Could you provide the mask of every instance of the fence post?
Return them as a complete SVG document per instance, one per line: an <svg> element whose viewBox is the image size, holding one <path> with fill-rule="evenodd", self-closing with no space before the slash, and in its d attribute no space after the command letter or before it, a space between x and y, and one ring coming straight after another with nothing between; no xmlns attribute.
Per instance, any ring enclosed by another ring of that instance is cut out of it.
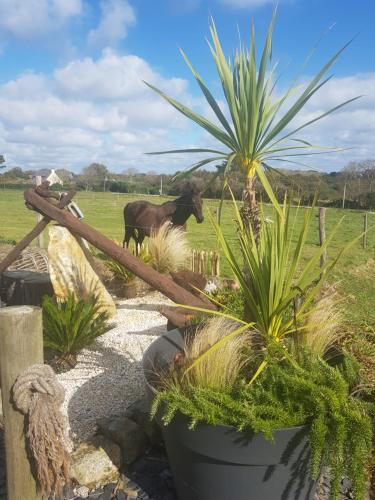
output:
<svg viewBox="0 0 375 500"><path fill-rule="evenodd" d="M321 247L325 243L326 237L325 226L325 222L326 208L324 207L320 207L319 210L319 235L320 245ZM320 264L322 268L326 264L327 258L327 253L326 249L325 249L320 258Z"/></svg>
<svg viewBox="0 0 375 500"><path fill-rule="evenodd" d="M38 242L39 248L43 248L44 246L44 241L43 230L38 236ZM36 186L37 186L41 185L42 181L42 177L39 175L37 175L35 179L36 179ZM41 214L37 213L37 223L39 223L43 218L43 216Z"/></svg>
<svg viewBox="0 0 375 500"><path fill-rule="evenodd" d="M367 245L367 240L368 222L368 213L365 213L364 216L364 228L363 241L362 243L363 249L366 249Z"/></svg>
<svg viewBox="0 0 375 500"><path fill-rule="evenodd" d="M24 433L24 416L12 407L11 390L16 379L25 369L34 364L43 362L42 312L40 308L28 306L15 306L0 309L0 374L5 433L7 479L8 500L42 500L42 496L38 493L30 462L29 462Z"/></svg>

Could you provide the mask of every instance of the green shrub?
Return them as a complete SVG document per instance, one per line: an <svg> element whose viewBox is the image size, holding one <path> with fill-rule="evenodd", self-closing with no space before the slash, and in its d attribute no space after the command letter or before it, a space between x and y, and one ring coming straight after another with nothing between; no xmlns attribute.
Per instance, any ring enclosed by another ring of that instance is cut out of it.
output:
<svg viewBox="0 0 375 500"><path fill-rule="evenodd" d="M3 244L16 245L17 242L13 239L6 238L4 235L0 234L0 244Z"/></svg>
<svg viewBox="0 0 375 500"><path fill-rule="evenodd" d="M77 299L73 293L70 293L65 301L59 302L54 298L48 296L44 297L42 306L43 312L43 328L44 346L59 353L62 360L68 360L73 354L73 356L80 350L92 344L94 340L108 330L108 321L109 317L108 313L100 310L100 305L95 296L92 295L83 299Z"/></svg>
<svg viewBox="0 0 375 500"><path fill-rule="evenodd" d="M275 429L307 424L311 449L311 474L314 479L318 477L322 461L332 470L331 498L338 498L339 486L343 474L347 474L353 482L355 498L363 498L366 480L366 471L372 446L372 421L369 415L370 405L351 395L351 383L345 376L344 362L340 367L332 367L320 358L307 351L300 352L298 363L291 352L288 357L281 346L278 355L274 352L269 358L267 369L263 371L254 383L249 385L248 380L241 378L231 387L213 387L209 384L189 383L189 379L174 376L164 388L159 391L153 405L154 415L162 402L166 410L162 419L167 426L178 411L190 418L192 429L199 421L214 425L228 425L236 427L239 431L250 429L255 432L261 432L271 441ZM355 371L355 365L350 358L345 357L345 364L350 364Z"/></svg>
<svg viewBox="0 0 375 500"><path fill-rule="evenodd" d="M271 440L275 429L298 425L307 425L311 448L311 474L315 479L319 473L322 462L331 468L332 483L331 492L333 500L338 498L339 484L343 474L347 474L353 482L355 498L363 498L372 445L372 405L359 397L358 389L364 383L360 378L360 365L338 347L336 329L339 324L332 295L327 303L322 298L323 285L338 258L328 263L323 269L319 267L320 256L326 246L318 247L312 254L304 255L305 245L315 208L306 209L302 226L297 227L285 202L274 212L272 224L266 224L264 212L260 212L262 223L258 241L251 227L245 228L235 203L241 257L237 257L218 224L214 224L219 243L240 287L233 298L229 292L215 298L223 299L223 307L215 312L200 308L194 308L201 313L212 314L236 322L237 326L206 342L200 341L202 349L193 356L185 356L180 364L164 371L153 411L163 402L165 424L169 423L177 411L190 418L192 427L201 421L213 425L223 424L262 433ZM223 386L213 384L217 377L215 358L220 357L226 342L231 342L247 332L248 343L245 363L241 358L241 370L233 383ZM204 376L193 377L201 367ZM239 308L241 301L245 306L241 312ZM327 239L326 245L331 241L332 233Z"/></svg>

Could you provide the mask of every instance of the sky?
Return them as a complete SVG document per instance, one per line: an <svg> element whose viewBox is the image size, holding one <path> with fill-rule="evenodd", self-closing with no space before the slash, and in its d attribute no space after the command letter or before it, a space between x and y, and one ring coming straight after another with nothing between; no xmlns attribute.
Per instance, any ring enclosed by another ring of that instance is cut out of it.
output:
<svg viewBox="0 0 375 500"><path fill-rule="evenodd" d="M250 25L254 21L257 44L261 47L275 3L268 0L0 0L0 153L5 155L8 167L39 168L66 168L76 172L93 162L102 162L112 171L119 173L128 168L169 173L188 167L193 159L185 155L148 157L147 152L189 147L206 147L215 145L212 139L172 108L144 84L144 79L207 117L212 115L179 51L181 46L225 110L225 105L208 45L210 17L214 20L227 55L232 54L238 45L240 31L242 40L248 40ZM375 0L279 0L272 59L278 62L280 79L275 90L276 95L286 89L297 75L299 83L310 79L329 58L348 41L354 38L331 71L333 77L308 104L295 123L303 123L347 99L361 95L360 99L306 130L302 138L320 145L349 148L343 152L314 157L306 162L309 167L323 171L339 170L352 161L375 158ZM307 66L302 65L313 47L317 47Z"/></svg>

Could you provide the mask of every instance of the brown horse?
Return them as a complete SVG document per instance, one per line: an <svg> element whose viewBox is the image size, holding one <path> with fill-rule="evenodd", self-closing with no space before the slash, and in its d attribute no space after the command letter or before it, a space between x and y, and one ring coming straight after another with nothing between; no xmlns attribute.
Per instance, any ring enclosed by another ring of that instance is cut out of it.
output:
<svg viewBox="0 0 375 500"><path fill-rule="evenodd" d="M137 251L146 236L150 236L152 230L160 228L165 222L169 221L174 226L184 226L190 215L194 215L196 219L197 223L202 223L204 219L202 210L203 204L201 195L196 189L191 189L173 201L169 201L161 205L157 205L146 201L137 201L128 203L124 208L125 234L123 242L123 247L128 247L130 239L133 238L136 244Z"/></svg>

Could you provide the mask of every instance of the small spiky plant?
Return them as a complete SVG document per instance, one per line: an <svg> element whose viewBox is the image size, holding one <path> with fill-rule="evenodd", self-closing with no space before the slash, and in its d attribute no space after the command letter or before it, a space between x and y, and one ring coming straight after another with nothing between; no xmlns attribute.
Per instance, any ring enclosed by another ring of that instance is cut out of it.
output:
<svg viewBox="0 0 375 500"><path fill-rule="evenodd" d="M153 231L149 240L148 246L152 267L161 273L168 273L177 271L186 267L190 252L185 232L181 229L176 227L171 227L170 223L166 222L157 230Z"/></svg>
<svg viewBox="0 0 375 500"><path fill-rule="evenodd" d="M42 306L43 314L43 329L44 347L51 349L59 353L58 364L74 366L76 361L76 355L78 351L92 344L97 338L108 330L108 322L109 316L107 312L101 310L101 306L94 295L83 298L76 298L73 293L69 293L65 301L58 301L54 298L47 296L44 297Z"/></svg>

